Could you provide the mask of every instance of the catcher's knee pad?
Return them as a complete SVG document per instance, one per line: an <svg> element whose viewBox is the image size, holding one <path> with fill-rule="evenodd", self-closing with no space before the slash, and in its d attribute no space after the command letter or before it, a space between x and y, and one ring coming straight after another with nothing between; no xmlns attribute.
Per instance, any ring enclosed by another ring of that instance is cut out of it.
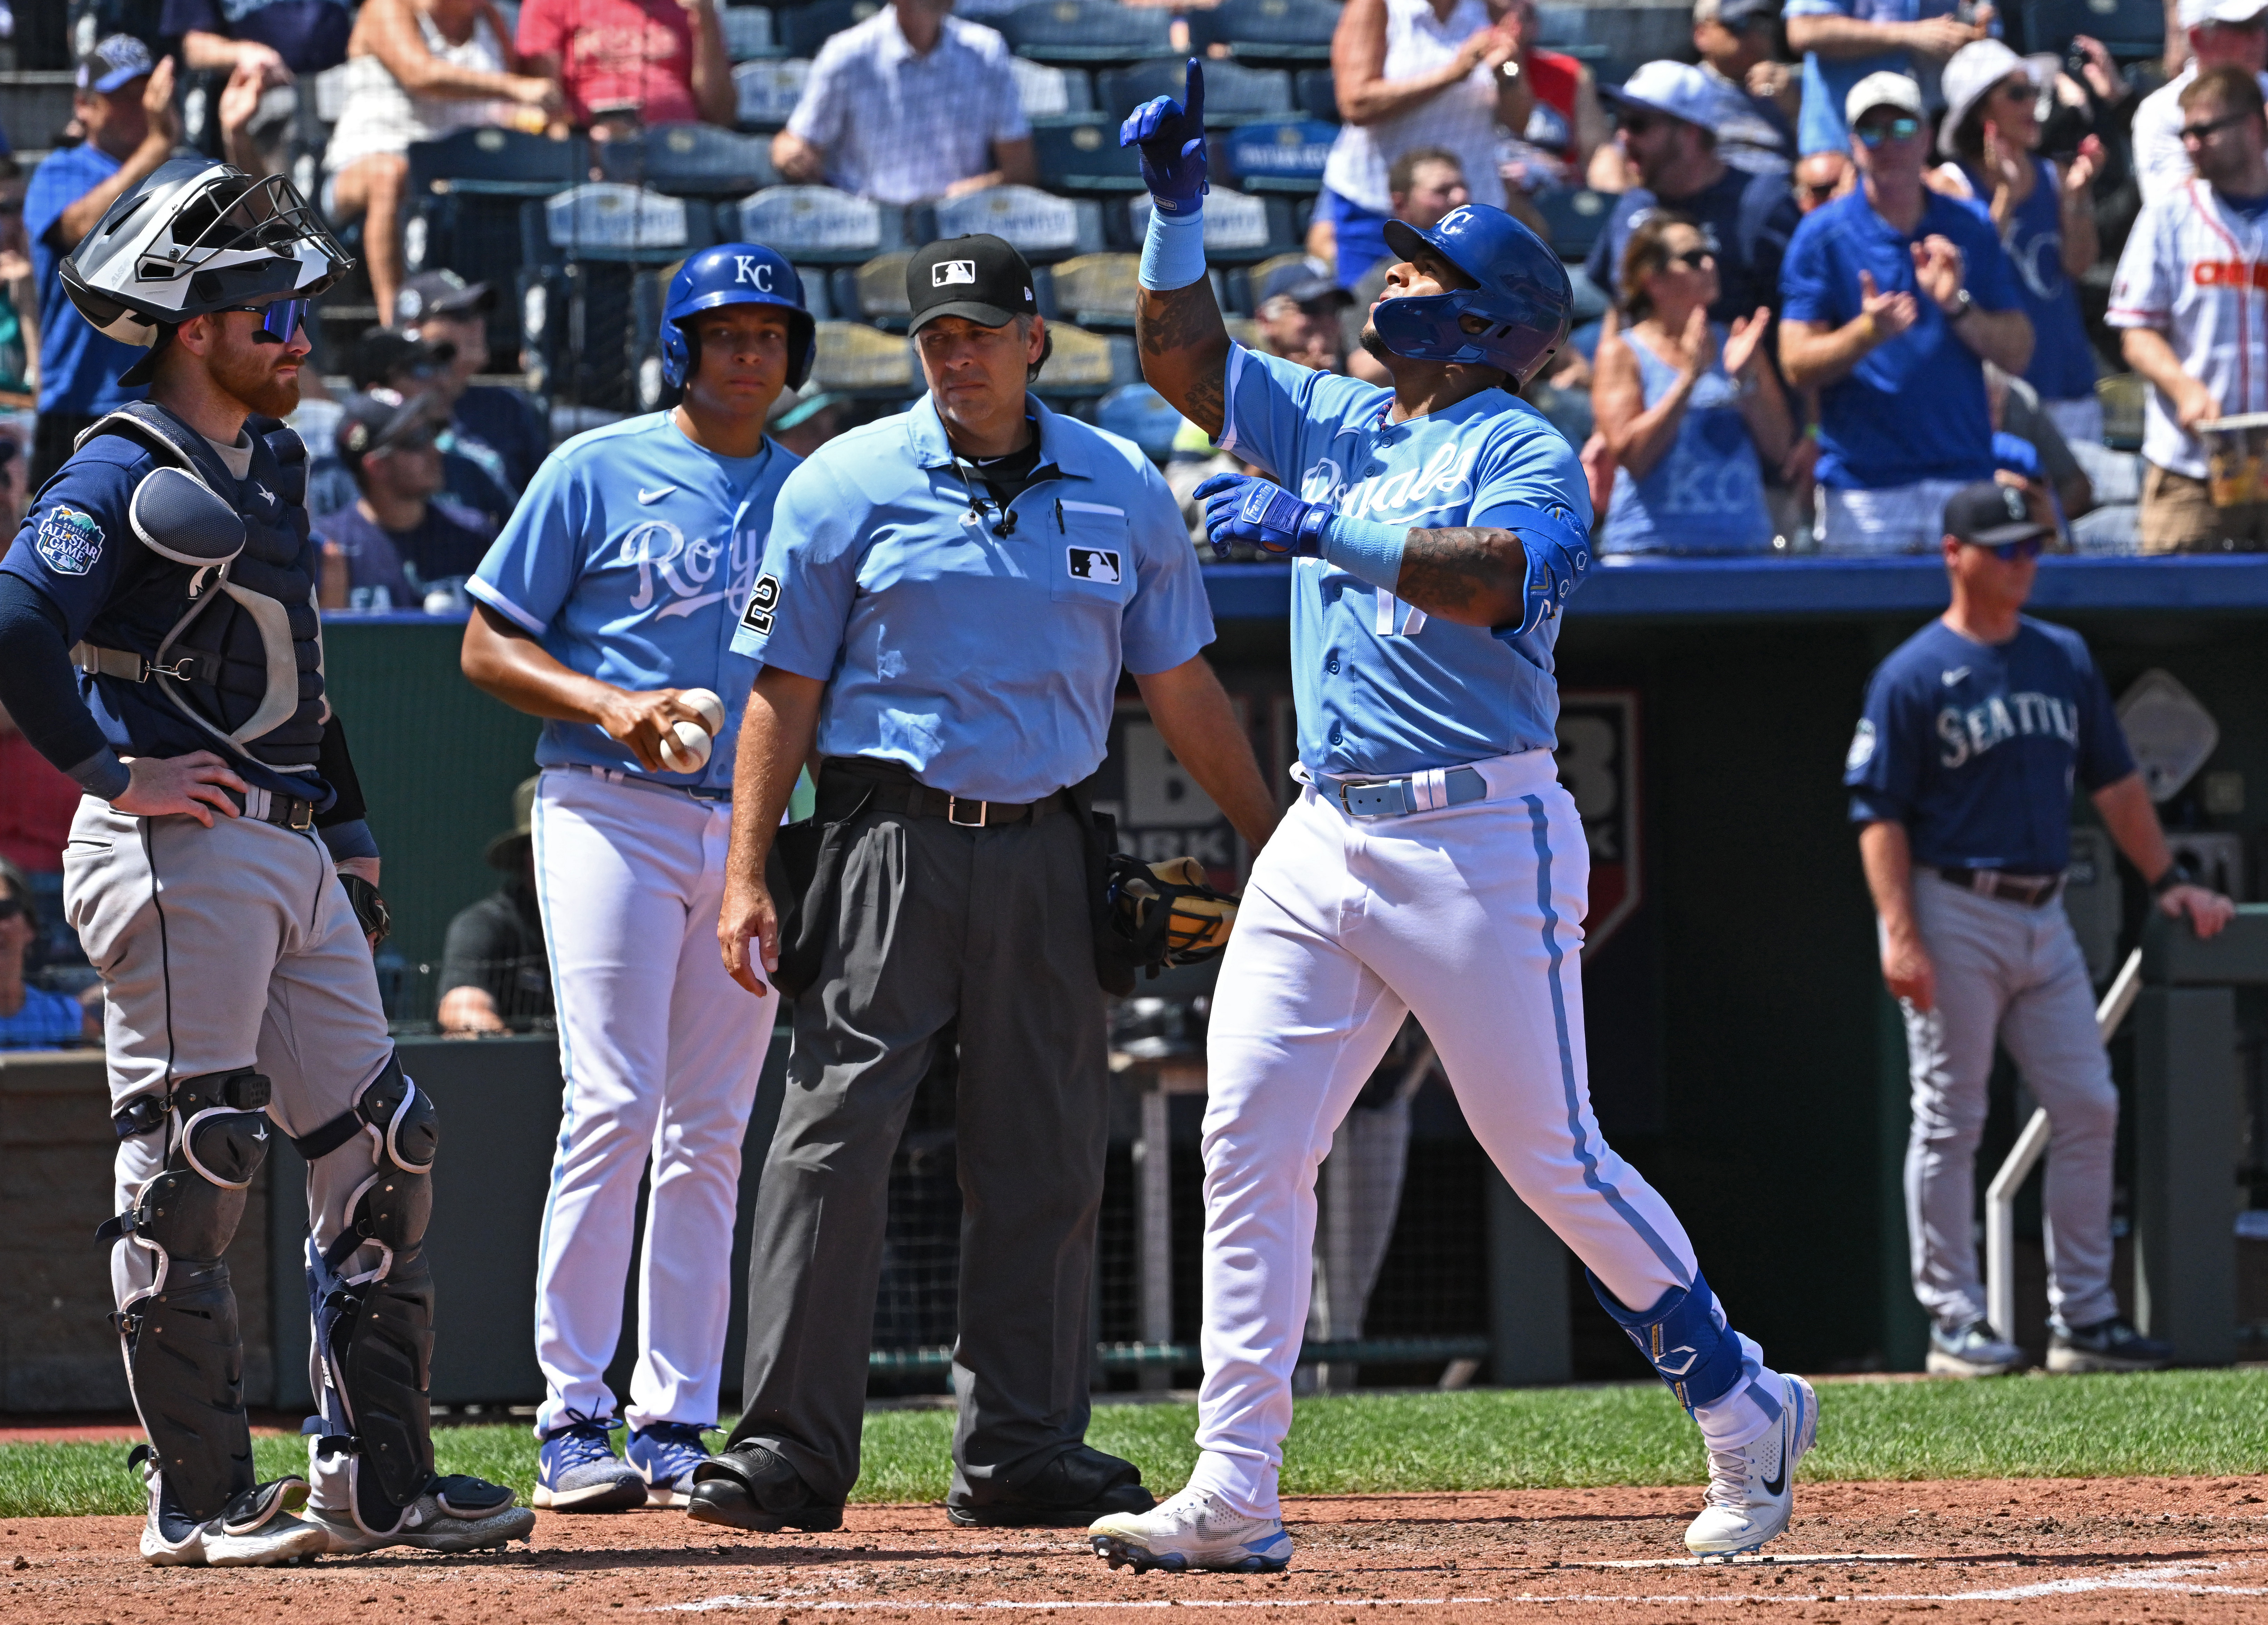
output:
<svg viewBox="0 0 2268 1625"><path fill-rule="evenodd" d="M1594 1273L1585 1271L1596 1298L1689 1411L1722 1399L1739 1382L1744 1367L1740 1341L1725 1324L1707 1283L1697 1270L1690 1289L1670 1289L1646 1310L1634 1310L1622 1304Z"/></svg>

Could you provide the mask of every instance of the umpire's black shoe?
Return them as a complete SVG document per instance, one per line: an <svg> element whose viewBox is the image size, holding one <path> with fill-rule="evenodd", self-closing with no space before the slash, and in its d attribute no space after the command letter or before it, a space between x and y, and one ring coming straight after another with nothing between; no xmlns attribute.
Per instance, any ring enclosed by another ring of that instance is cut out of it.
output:
<svg viewBox="0 0 2268 1625"><path fill-rule="evenodd" d="M947 1499L947 1518L957 1526L1082 1527L1108 1514L1146 1512L1156 1504L1154 1496L1142 1486L1138 1467L1082 1444L1057 1456L1027 1482L998 1488L983 1501Z"/></svg>
<svg viewBox="0 0 2268 1625"><path fill-rule="evenodd" d="M702 1460L694 1469L685 1510L696 1521L759 1533L774 1533L784 1528L822 1533L842 1527L843 1506L819 1500L784 1458L761 1445L744 1443Z"/></svg>

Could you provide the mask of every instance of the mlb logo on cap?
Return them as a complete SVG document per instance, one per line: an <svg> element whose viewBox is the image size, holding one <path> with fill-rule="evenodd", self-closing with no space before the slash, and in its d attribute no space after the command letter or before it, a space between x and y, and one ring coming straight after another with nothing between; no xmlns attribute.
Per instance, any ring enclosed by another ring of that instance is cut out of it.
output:
<svg viewBox="0 0 2268 1625"><path fill-rule="evenodd" d="M932 243L913 254L907 263L906 282L911 334L918 335L928 323L941 317L955 317L988 327L999 327L1020 317L1037 314L1029 268L1020 253L1004 239L987 234L972 234Z"/></svg>
<svg viewBox="0 0 2268 1625"><path fill-rule="evenodd" d="M952 260L940 261L932 267L932 287L942 287L955 284L974 284L977 279L974 260Z"/></svg>

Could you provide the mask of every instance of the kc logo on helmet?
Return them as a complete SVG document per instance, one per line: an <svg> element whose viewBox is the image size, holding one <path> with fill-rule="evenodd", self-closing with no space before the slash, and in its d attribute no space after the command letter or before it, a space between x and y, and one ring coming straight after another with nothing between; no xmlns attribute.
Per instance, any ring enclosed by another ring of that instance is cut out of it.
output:
<svg viewBox="0 0 2268 1625"><path fill-rule="evenodd" d="M755 256L736 254L733 256L735 267L735 283L748 283L762 291L771 292L773 267L770 263L757 260Z"/></svg>
<svg viewBox="0 0 2268 1625"><path fill-rule="evenodd" d="M938 262L932 268L932 287L941 287L956 284L974 284L976 279L974 260L954 260Z"/></svg>

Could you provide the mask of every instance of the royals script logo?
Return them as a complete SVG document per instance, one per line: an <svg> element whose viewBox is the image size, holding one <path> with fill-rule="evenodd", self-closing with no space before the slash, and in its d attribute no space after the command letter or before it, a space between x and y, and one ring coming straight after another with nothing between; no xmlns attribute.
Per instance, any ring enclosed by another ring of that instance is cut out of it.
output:
<svg viewBox="0 0 2268 1625"><path fill-rule="evenodd" d="M627 600L633 610L652 610L658 619L681 617L718 602L742 603L751 590L761 555L761 540L756 529L743 529L727 541L702 537L688 539L677 525L657 517L635 525L623 533L612 563L636 571L636 584Z"/></svg>

